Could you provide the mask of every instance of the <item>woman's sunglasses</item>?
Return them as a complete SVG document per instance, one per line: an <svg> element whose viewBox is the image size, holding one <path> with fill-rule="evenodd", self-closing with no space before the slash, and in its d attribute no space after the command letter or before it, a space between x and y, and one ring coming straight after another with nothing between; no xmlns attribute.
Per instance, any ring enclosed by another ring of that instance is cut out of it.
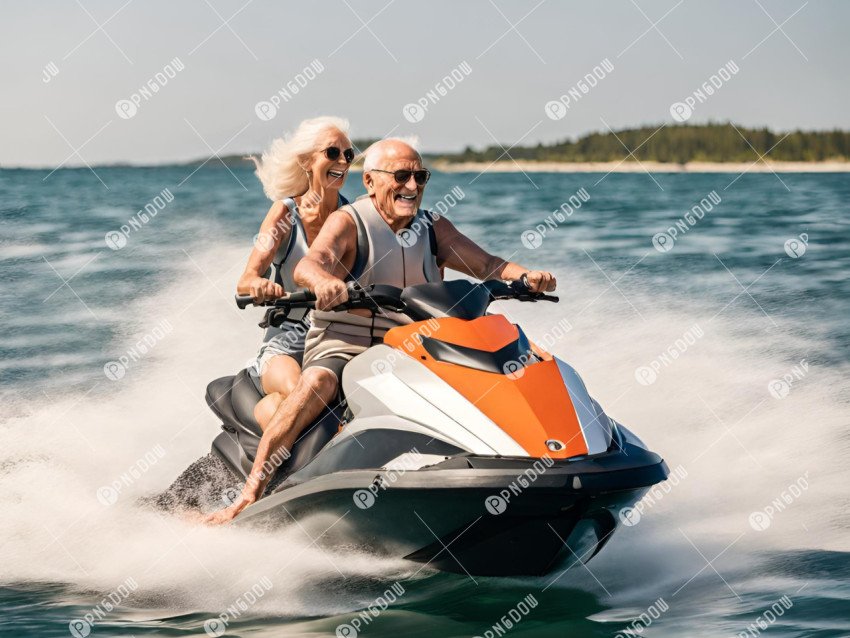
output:
<svg viewBox="0 0 850 638"><path fill-rule="evenodd" d="M353 148L348 148L343 151L338 147L332 146L324 149L324 153L328 160L335 161L339 159L340 155L343 155L347 163L352 163L354 159L355 155Z"/></svg>
<svg viewBox="0 0 850 638"><path fill-rule="evenodd" d="M393 171L389 171L377 169L371 169L371 172L378 172L392 174L397 184L406 184L412 175L416 184L419 186L423 186L429 181L431 174L429 170L425 169L413 170L413 171L404 169Z"/></svg>

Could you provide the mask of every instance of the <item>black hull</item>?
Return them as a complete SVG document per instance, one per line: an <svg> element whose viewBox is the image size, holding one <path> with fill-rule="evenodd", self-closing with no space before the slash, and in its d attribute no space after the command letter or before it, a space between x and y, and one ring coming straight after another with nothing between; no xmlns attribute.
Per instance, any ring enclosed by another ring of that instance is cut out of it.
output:
<svg viewBox="0 0 850 638"><path fill-rule="evenodd" d="M656 455L641 450L640 458L619 456L621 468L604 470L589 460L555 464L523 488L517 481L530 460L465 458L466 463L486 466L461 469L439 468L458 464L459 459L451 459L438 466L394 475L391 471L347 471L312 479L302 484L286 486L243 512L241 523L286 524L295 518L316 543L331 547L352 547L394 557L402 557L442 571L492 576L543 575L572 560L588 561L604 546L617 526L621 509L632 505L654 484L667 478L667 467ZM509 496L504 504L492 498L507 489Z"/></svg>

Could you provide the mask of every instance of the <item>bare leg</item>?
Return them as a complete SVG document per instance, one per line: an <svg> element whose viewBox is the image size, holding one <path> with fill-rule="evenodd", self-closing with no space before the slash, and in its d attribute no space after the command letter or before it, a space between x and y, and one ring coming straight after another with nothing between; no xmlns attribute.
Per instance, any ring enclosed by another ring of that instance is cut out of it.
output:
<svg viewBox="0 0 850 638"><path fill-rule="evenodd" d="M229 521L245 508L259 499L278 466L288 457L289 451L300 433L316 418L335 395L338 387L338 381L335 375L326 369L316 367L305 370L291 394L280 404L263 433L252 469L239 500L229 507L212 514L204 520L209 523L219 524Z"/></svg>
<svg viewBox="0 0 850 638"><path fill-rule="evenodd" d="M266 396L262 398L254 408L254 416L262 430L266 429L270 420L283 400L291 393L298 381L301 371L300 365L295 359L287 355L279 355L270 359L262 369L261 382Z"/></svg>
<svg viewBox="0 0 850 638"><path fill-rule="evenodd" d="M257 404L254 409L254 416L263 431L267 429L268 425L281 403L285 399L285 395L278 392L274 392L262 398Z"/></svg>
<svg viewBox="0 0 850 638"><path fill-rule="evenodd" d="M261 378L263 389L266 394L276 393L281 393L284 397L291 393L295 386L301 373L301 368L299 364L293 357L286 355L278 355L273 357L267 362L262 371Z"/></svg>
<svg viewBox="0 0 850 638"><path fill-rule="evenodd" d="M276 438L280 437L280 445L268 453L270 456L281 447L289 450L303 430L321 413L337 393L338 383L336 376L325 368L309 368L304 372L290 395L282 401L269 423L268 430L275 429ZM262 440L258 450L258 458L263 448Z"/></svg>

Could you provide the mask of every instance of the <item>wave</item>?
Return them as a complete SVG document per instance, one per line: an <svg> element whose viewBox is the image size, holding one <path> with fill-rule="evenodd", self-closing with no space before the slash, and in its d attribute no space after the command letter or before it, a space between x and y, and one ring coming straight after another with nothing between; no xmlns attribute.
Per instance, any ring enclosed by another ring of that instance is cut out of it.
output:
<svg viewBox="0 0 850 638"><path fill-rule="evenodd" d="M55 377L44 397L15 394L0 430L0 559L3 584L45 582L73 584L75 589L110 592L132 577L138 584L131 603L160 608L222 610L265 576L275 585L251 612L299 616L331 615L363 607L385 582L417 573L409 564L341 550L332 553L320 548L296 526L279 531L203 527L140 507L138 499L164 489L185 466L206 453L220 426L202 399L207 382L243 367L259 345L258 310L239 312L232 303L232 284L244 262L244 249L221 244L193 257L209 276L207 280L192 272L151 297L126 303L132 329L105 347L104 363L127 353L165 319L172 329L128 366L118 382L106 377L68 389ZM684 477L645 505L640 524L619 530L608 549L591 563L594 572L625 598L651 583L675 585L702 563L690 543L702 549L735 541L730 553L740 565L765 548L846 550L847 511L840 463L848 448L840 426L846 410L845 369L811 363L782 400L770 395L768 383L789 373L817 344L795 334L792 326L771 327L761 314L712 317L717 311L695 298L666 298L654 291L631 287L626 300L616 290L561 273L563 303L556 306L502 305L510 318L523 324L530 337L574 364L601 405L663 455L672 469L683 468ZM762 531L754 528L750 517L778 500L804 475L808 486L771 516ZM675 357L663 357L696 323L701 334ZM636 369L657 366L652 384L638 383ZM103 490L117 484L114 502L106 505ZM557 586L575 586L574 572L557 581ZM552 337L563 318L572 328Z"/></svg>

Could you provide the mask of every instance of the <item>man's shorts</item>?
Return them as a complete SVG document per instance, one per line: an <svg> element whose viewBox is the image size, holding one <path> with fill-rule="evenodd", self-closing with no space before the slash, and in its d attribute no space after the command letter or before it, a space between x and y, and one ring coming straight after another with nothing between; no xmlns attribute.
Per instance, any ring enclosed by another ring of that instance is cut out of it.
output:
<svg viewBox="0 0 850 638"><path fill-rule="evenodd" d="M307 334L302 370L312 367L321 367L331 371L340 381L343 368L353 357L363 352L373 345L383 342L383 335L387 331L378 329L372 330L367 326L363 326L325 321L314 317L312 324Z"/></svg>

